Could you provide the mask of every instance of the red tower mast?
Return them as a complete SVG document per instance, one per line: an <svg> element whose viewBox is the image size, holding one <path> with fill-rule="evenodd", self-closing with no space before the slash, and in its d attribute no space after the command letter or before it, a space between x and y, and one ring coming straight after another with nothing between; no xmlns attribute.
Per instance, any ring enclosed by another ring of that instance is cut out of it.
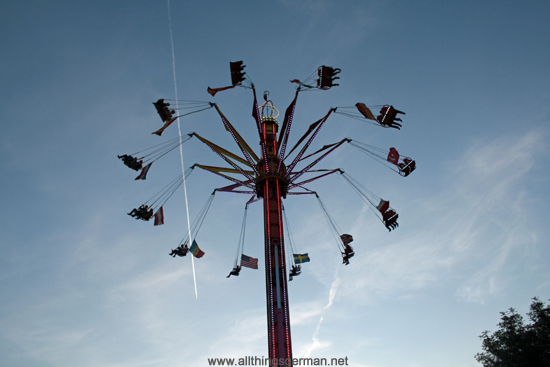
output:
<svg viewBox="0 0 550 367"><path fill-rule="evenodd" d="M262 158L257 165L259 174L256 178L256 192L258 196L263 198L264 208L265 249L266 289L268 340L269 357L272 362L275 358L279 362L283 359L290 367L292 359L292 354L286 268L282 215L281 199L286 196L288 185L285 168L282 163L277 173L279 163L276 135L278 131L278 123L273 116L274 106L263 104L262 113L266 106L272 116L261 116L261 145L263 149Z"/></svg>

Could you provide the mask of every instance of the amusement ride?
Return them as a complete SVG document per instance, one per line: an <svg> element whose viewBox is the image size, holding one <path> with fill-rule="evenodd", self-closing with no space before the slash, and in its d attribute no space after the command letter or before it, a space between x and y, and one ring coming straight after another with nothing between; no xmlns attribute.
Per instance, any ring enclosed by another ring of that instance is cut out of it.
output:
<svg viewBox="0 0 550 367"><path fill-rule="evenodd" d="M397 116L406 114L390 105L367 106L363 103L357 103L353 106L331 108L323 117L311 124L294 145L290 149L288 142L298 95L302 91L328 90L338 85L340 69L323 65L302 81L294 79L290 82L297 85L295 96L285 112L282 124L277 120L279 112L270 99L267 91L263 93L263 103L259 106L254 85L246 72L242 61L230 62L231 86L219 88L208 88L208 93L213 97L220 92L238 87L251 88L253 95L253 105L252 114L258 134L260 152L253 150L222 112L216 103L175 100L175 107L166 99L159 99L153 104L164 125L152 134L160 136L176 120L191 114L214 108L239 149L239 153L234 153L216 144L195 132L184 136L179 136L138 152L118 156L128 168L140 172L135 180L145 180L152 163L194 138L202 142L225 162L226 166L208 166L195 163L187 173L179 174L160 191L138 208L134 209L127 214L137 219L147 221L153 219L155 225L162 225L164 221L164 205L196 167L229 180L231 184L214 190L190 227L189 232L169 255L173 257L184 257L190 252L196 259L205 255L195 240L217 191L252 195L245 205L245 212L234 267L227 277L238 276L243 266L258 269L258 259L242 254L248 206L257 201L263 200L265 269L269 360L277 359L292 360L292 351L288 291L288 281L301 274L301 265L309 261L309 255L296 253L290 236L285 236L284 228L288 226L283 201L290 195L314 195L318 200L331 230L335 235L344 265L348 265L355 252L350 244L353 240L352 236L341 231L316 192L307 188L307 184L333 174L341 174L390 232L397 227L398 214L387 201L377 196L341 169L321 169L316 167L318 163L346 142L405 178L416 169L416 163L412 158L398 153L396 148L379 148L347 138L327 145L310 154L305 154L319 132L333 113L370 123L378 127L400 129L402 120ZM305 173L314 173L314 177L303 179ZM379 113L376 117L372 111L379 108Z"/></svg>

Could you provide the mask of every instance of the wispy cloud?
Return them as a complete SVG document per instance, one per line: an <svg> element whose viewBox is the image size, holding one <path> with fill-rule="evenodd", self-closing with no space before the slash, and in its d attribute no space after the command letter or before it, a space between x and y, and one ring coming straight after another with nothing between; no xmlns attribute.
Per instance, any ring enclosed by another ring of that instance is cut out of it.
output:
<svg viewBox="0 0 550 367"><path fill-rule="evenodd" d="M308 345L306 351L304 355L305 358L309 358L314 350L326 347L330 345L330 342L321 342L319 339L319 335L322 323L323 323L325 313L332 305L337 291L340 284L340 279L338 276L338 271L337 271L334 278L329 294L329 299L327 304L323 307L322 313L312 337L312 343Z"/></svg>
<svg viewBox="0 0 550 367"><path fill-rule="evenodd" d="M455 169L441 180L447 183L441 191L425 197L423 203L401 216L408 219L408 233L401 233L404 229L399 229L383 238L377 237L371 242L385 244L360 250L343 276L354 281L346 282L341 294L363 301L376 295L405 296L412 290L443 282L458 281L456 296L462 300L472 302L483 302L485 297L503 289L502 271L516 249L528 247L535 237L529 225L529 212L525 202L528 194L522 184L534 166L536 159L547 146L544 131L530 131L520 136L507 136L495 140L475 143L451 166ZM367 224L359 219L354 228L358 231ZM388 238L394 238L388 245Z"/></svg>
<svg viewBox="0 0 550 367"><path fill-rule="evenodd" d="M468 226L473 229L474 235L471 242L466 244L454 243L457 248L468 248L470 256L475 258L476 254L483 256L483 261L478 261L478 267L457 291L457 298L473 302L483 302L486 295L495 293L502 289L501 274L515 249L526 248L532 240L532 231L529 227L529 210L526 204L527 193L524 188L525 180L540 156L547 148L545 136L547 132L532 130L521 136L506 136L487 143L476 143L465 155L457 172L457 188L458 198L465 203L464 208L471 208L472 215L461 220Z"/></svg>
<svg viewBox="0 0 550 367"><path fill-rule="evenodd" d="M265 351L265 339L267 339L267 335L265 309L261 308L253 311L248 311L246 316L240 318L230 327L223 334L220 338L212 342L208 349L209 351L209 357L223 357L227 358L234 357L242 357L248 355L254 355L261 356ZM259 345L261 349L257 348Z"/></svg>

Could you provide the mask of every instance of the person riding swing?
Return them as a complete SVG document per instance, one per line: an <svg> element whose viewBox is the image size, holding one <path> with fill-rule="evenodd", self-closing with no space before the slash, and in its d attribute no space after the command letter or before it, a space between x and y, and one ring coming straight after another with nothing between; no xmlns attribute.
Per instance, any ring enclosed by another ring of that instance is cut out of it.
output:
<svg viewBox="0 0 550 367"><path fill-rule="evenodd" d="M237 265L236 265L229 274L226 278L228 278L232 275L236 276L240 276L239 275L241 269L241 266Z"/></svg>
<svg viewBox="0 0 550 367"><path fill-rule="evenodd" d="M139 160L133 156L125 154L121 156L117 155L118 158L123 160L123 163L128 167L134 170L138 171L142 168L143 160Z"/></svg>
<svg viewBox="0 0 550 367"><path fill-rule="evenodd" d="M299 265L293 265L289 274L289 281L292 281L294 276L297 276L301 274L301 266Z"/></svg>
<svg viewBox="0 0 550 367"><path fill-rule="evenodd" d="M189 251L189 247L186 245L188 244L184 244L179 246L174 250L173 248L172 251L169 255L173 257L176 257L176 255L180 257L184 257Z"/></svg>
<svg viewBox="0 0 550 367"><path fill-rule="evenodd" d="M405 114L404 112L397 110L391 105L384 105L380 111L380 115L377 116L377 121L384 127L388 127L395 128L399 130L402 125L394 121L402 122L403 121L395 116L398 114Z"/></svg>
<svg viewBox="0 0 550 367"><path fill-rule="evenodd" d="M348 265L349 265L349 259L355 255L353 248L348 244L346 242L344 245L344 252L342 253L343 257L343 264Z"/></svg>

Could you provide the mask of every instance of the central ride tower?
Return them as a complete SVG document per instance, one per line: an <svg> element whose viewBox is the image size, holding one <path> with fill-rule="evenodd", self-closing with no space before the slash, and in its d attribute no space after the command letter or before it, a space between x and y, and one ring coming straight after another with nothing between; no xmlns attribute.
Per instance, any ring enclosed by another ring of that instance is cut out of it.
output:
<svg viewBox="0 0 550 367"><path fill-rule="evenodd" d="M277 143L277 133L280 125L276 119L278 112L271 102L267 100L261 107L261 120L262 128L260 136L262 149L262 156L257 167L259 173L256 177L255 187L257 196L263 198L264 218L266 289L268 339L269 357L272 362L276 358L279 366L284 359L284 365L292 366L292 354L287 279L282 213L282 198L286 198L288 187L288 181L285 177L286 169L282 161L283 157L279 157Z"/></svg>

